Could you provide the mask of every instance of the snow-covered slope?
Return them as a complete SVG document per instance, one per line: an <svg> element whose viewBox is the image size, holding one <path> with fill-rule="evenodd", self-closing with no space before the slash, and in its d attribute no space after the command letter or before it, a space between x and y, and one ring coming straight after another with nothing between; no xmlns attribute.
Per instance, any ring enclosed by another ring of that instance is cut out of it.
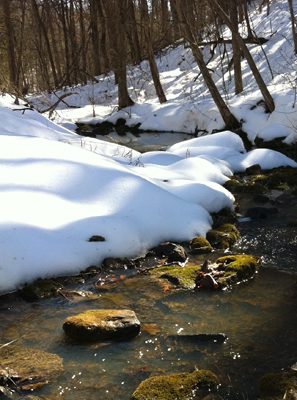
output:
<svg viewBox="0 0 297 400"><path fill-rule="evenodd" d="M242 171L247 167L256 163L267 169L282 165L296 167L296 163L279 153L264 149L246 152L241 139L234 133L227 131L200 137L173 145L165 152L140 153L119 145L77 135L66 127L71 128L77 120L94 123L106 119L115 121L120 117L126 118L128 124L142 123L142 128L173 130L188 132L201 129L210 130L223 127L222 121L201 80L192 81L199 74L190 51L181 46L169 50L158 62L168 102L161 106L156 99L152 84L148 81L147 62L129 72L130 90L138 104L126 110L115 112L116 91L112 75L100 78L100 84L72 89L80 92L82 98L71 96L67 101L80 109L58 109L53 122L33 110L22 110L24 106L15 106L11 97L7 95L0 97L0 277L0 293L10 291L36 278L65 274L74 274L91 265L98 265L107 257L131 257L139 255L163 240L182 241L198 235L204 236L211 227L212 221L210 214L226 207L233 209L234 196L221 186L234 171ZM268 37L272 28L273 36L264 47L275 70L275 80L270 80L265 59L260 53L259 65L275 99L276 111L269 115L261 105L254 107L261 98L246 67L244 72L247 83L244 94L236 97L232 95L232 76L228 86L228 102L235 115L244 121L243 125L252 140L257 134L266 140L280 135L285 136L288 143L296 139L295 126L295 90L291 83L296 78L287 60L295 62L291 40L283 41L282 34L290 35L289 16L285 1L274 1L271 7L271 25L264 15L254 12L253 24L259 35ZM211 64L215 71L214 78L222 90L223 81L218 50ZM104 236L105 242L88 242L89 238L94 235ZM89 104L89 97L93 92L96 99L95 111ZM45 99L45 95L35 95L35 104ZM255 46L252 50L254 57L262 50ZM91 117L94 110L97 118Z"/></svg>

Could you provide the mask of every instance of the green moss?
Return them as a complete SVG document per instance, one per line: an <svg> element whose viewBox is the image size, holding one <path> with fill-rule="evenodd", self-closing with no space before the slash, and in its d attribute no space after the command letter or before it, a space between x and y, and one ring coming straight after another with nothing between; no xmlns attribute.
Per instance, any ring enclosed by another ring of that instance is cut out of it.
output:
<svg viewBox="0 0 297 400"><path fill-rule="evenodd" d="M275 373L268 374L262 377L259 383L260 390L262 398L276 399L295 399L294 392L296 395L297 387L297 374L296 370L291 372L287 372Z"/></svg>
<svg viewBox="0 0 297 400"><path fill-rule="evenodd" d="M218 283L224 285L224 278L229 278L228 277L232 276L233 283L244 280L249 279L258 271L259 266L261 263L261 259L260 257L245 255L235 255L231 256L227 256L219 258L216 262L219 264L222 263L227 265L225 277L219 279ZM236 280L234 275L234 274L236 274Z"/></svg>
<svg viewBox="0 0 297 400"><path fill-rule="evenodd" d="M291 186L295 186L297 181L297 168L283 167L275 169L274 169L269 176L268 183L267 183L269 188L271 189L276 188L281 185Z"/></svg>
<svg viewBox="0 0 297 400"><path fill-rule="evenodd" d="M239 232L234 225L229 224L225 224L223 225L222 225L216 229L208 232L206 237L212 246L222 249L225 249L230 247L234 245L239 238L240 236Z"/></svg>
<svg viewBox="0 0 297 400"><path fill-rule="evenodd" d="M208 241L208 240L202 237L196 237L190 241L190 249L192 253L199 254L203 254L211 252L213 250L212 247Z"/></svg>
<svg viewBox="0 0 297 400"><path fill-rule="evenodd" d="M47 279L39 279L37 280L31 284L25 285L20 292L21 297L26 300L29 301L35 301L52 297L56 295L58 290L59 290L64 287L61 284L51 280Z"/></svg>
<svg viewBox="0 0 297 400"><path fill-rule="evenodd" d="M270 178L266 175L256 175L251 177L251 182L255 183L256 182L264 182L265 184L265 180L266 181Z"/></svg>
<svg viewBox="0 0 297 400"><path fill-rule="evenodd" d="M183 373L166 376L152 377L142 382L133 394L132 396L132 400L151 400L155 399L170 400L183 400L187 398L192 398L195 393L199 390L205 391L216 390L219 383L218 378L212 372L205 370L195 371L192 373Z"/></svg>
<svg viewBox="0 0 297 400"><path fill-rule="evenodd" d="M195 288L195 279L197 275L201 268L200 266L173 267L167 266L169 267L161 267L153 269L149 273L152 275L161 276L159 277L165 278L171 281L175 282L182 288L190 290Z"/></svg>
<svg viewBox="0 0 297 400"><path fill-rule="evenodd" d="M259 182L242 183L232 179L231 180L226 182L223 186L232 193L252 193L263 194L267 192L267 191L266 187L261 184L257 183Z"/></svg>

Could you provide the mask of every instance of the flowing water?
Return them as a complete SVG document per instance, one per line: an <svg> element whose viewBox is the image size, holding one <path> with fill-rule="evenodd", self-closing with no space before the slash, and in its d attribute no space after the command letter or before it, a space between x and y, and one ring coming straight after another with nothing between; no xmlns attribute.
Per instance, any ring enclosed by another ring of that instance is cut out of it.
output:
<svg viewBox="0 0 297 400"><path fill-rule="evenodd" d="M237 225L243 237L231 251L235 254L252 254L262 256L263 263L255 279L238 285L229 291L195 291L185 292L168 289L162 280L154 281L145 274L126 269L115 270L114 275L127 277L110 285L109 290L100 290L95 288L96 277L88 279L84 284L68 285L70 289L91 290L97 297L93 300L60 297L33 303L27 303L17 298L6 297L0 298L0 343L6 343L17 339L16 344L58 354L63 360L65 373L35 393L43 398L72 400L77 399L115 399L128 400L141 382L151 376L182 372L192 372L194 368L209 369L217 375L222 383L221 394L224 399L256 399L259 395L258 382L263 374L285 370L297 361L297 320L296 316L297 290L293 284L297 279L297 228L287 228L288 220L297 218L297 201L285 200L277 204L280 213L266 220L245 222ZM65 336L62 326L67 317L89 309L133 309L141 322L141 333L133 339L125 342L117 342L79 345ZM191 341L188 335L225 333L229 339L224 343ZM242 212L252 204L250 195L237 196ZM191 263L202 264L203 256L191 257ZM216 259L220 254L216 253L206 256L210 259ZM13 398L22 399L22 395L17 395Z"/></svg>

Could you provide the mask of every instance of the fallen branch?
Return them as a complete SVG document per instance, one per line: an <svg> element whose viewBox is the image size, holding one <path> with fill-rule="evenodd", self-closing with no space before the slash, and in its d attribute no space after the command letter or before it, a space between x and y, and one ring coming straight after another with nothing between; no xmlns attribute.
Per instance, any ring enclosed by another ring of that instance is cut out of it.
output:
<svg viewBox="0 0 297 400"><path fill-rule="evenodd" d="M71 92L73 93L67 93L59 97L55 94L58 98L58 101L45 110L44 110L40 112L41 114L47 112L49 112L49 116L50 118L53 112L59 104L65 98L72 95L77 95L81 98L80 94L76 92Z"/></svg>

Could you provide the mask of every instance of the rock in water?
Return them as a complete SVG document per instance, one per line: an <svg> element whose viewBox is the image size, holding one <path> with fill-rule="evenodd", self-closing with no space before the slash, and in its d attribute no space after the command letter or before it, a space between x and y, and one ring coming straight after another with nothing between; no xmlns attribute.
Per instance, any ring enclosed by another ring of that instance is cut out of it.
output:
<svg viewBox="0 0 297 400"><path fill-rule="evenodd" d="M63 329L67 335L79 341L89 341L91 342L103 340L127 340L139 334L140 330L140 323L134 311L128 310L90 310L78 315L67 318L63 325Z"/></svg>
<svg viewBox="0 0 297 400"><path fill-rule="evenodd" d="M204 397L208 392L213 390L216 391L219 384L219 380L212 372L205 370L198 370L191 373L182 373L166 376L162 376L152 377L142 382L133 394L132 396L132 400L139 400L158 399L167 400L186 399L193 398L199 390Z"/></svg>
<svg viewBox="0 0 297 400"><path fill-rule="evenodd" d="M1 362L0 371L0 384L9 386L12 384L13 389L15 389L14 383L20 388L26 390L33 390L40 387L44 384L48 383L50 380L63 373L63 362L61 358L56 355L42 351L24 347L10 345L0 348L0 358ZM11 379L7 379L9 375Z"/></svg>

